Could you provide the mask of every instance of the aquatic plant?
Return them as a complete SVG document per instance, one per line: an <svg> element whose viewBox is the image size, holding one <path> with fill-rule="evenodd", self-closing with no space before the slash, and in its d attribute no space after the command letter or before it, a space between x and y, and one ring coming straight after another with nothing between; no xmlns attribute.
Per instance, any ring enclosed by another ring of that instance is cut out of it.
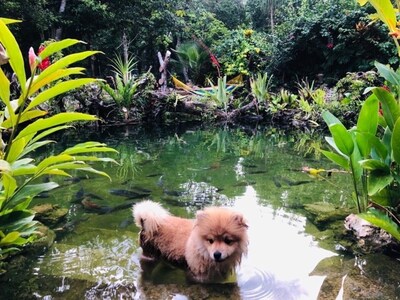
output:
<svg viewBox="0 0 400 300"><path fill-rule="evenodd" d="M46 69L40 72L38 65L50 55L69 47L83 42L73 39L67 39L51 43L37 56L31 47L29 54L29 60L30 78L26 74L23 57L18 43L8 27L14 20L0 18L0 41L2 56L7 58L1 60L0 65L4 65L8 63L14 74L20 88L20 95L15 99L11 99L10 81L0 67L0 98L5 108L0 114L0 175L0 260L4 259L8 254L15 252L35 239L37 223L34 219L35 214L29 207L33 198L39 194L57 188L58 184L54 182L37 183L39 178L43 176L70 176L69 171L80 171L89 172L108 177L107 174L92 167L89 163L96 162L110 162L115 160L105 157L97 157L92 153L117 152L104 144L90 141L76 145L66 149L59 154L54 154L37 161L29 157L34 151L55 141L44 139L54 133L71 127L73 122L82 121L93 121L98 119L94 116L75 112L66 112L48 116L46 111L41 108L42 104L56 96L97 80L93 78L83 78L65 79L77 75L81 75L84 68L68 66L98 53L98 51L85 51L70 54L49 65Z"/></svg>
<svg viewBox="0 0 400 300"><path fill-rule="evenodd" d="M396 239L400 240L400 223L396 210L399 204L400 182L400 105L394 94L385 87L374 87L369 89L372 93L363 104L358 117L357 126L348 130L338 119L328 112L323 112L323 118L328 125L332 136L326 139L335 152L323 151L326 156L350 172L353 180L354 190L353 197L358 208L359 216L390 233ZM377 11L377 17L387 25L394 40L400 56L400 48L397 40L400 36L400 30L397 26L396 11L390 0L371 1L359 0L359 4L365 5L369 1ZM389 68L385 68L382 64L376 63L377 68L383 77L397 87L400 85L399 76Z"/></svg>

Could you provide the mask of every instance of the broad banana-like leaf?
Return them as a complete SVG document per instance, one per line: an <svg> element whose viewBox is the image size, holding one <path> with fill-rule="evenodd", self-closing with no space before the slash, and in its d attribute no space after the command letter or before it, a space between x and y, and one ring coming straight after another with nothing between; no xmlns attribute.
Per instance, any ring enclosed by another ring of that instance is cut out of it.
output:
<svg viewBox="0 0 400 300"><path fill-rule="evenodd" d="M321 150L322 153L329 159L333 162L340 166L345 170L350 170L349 164L349 160L342 156L335 153L329 151Z"/></svg>
<svg viewBox="0 0 400 300"><path fill-rule="evenodd" d="M9 57L9 63L17 77L21 87L22 93L25 93L26 89L26 77L24 63L20 48L15 38L4 22L4 21L0 20L0 41L6 49Z"/></svg>
<svg viewBox="0 0 400 300"><path fill-rule="evenodd" d="M390 234L399 241L400 241L400 229L398 225L392 220L383 212L376 209L370 209L365 213L358 214L359 217L384 230Z"/></svg>
<svg viewBox="0 0 400 300"><path fill-rule="evenodd" d="M393 156L394 161L398 164L400 165L400 118L398 118L394 126L393 132L392 133L391 144Z"/></svg>
<svg viewBox="0 0 400 300"><path fill-rule="evenodd" d="M394 179L389 170L385 171L385 170L378 169L380 170L374 170L370 171L368 178L368 195L372 196L384 189L394 181Z"/></svg>
<svg viewBox="0 0 400 300"><path fill-rule="evenodd" d="M387 25L390 31L390 32L394 32L396 29L397 20L396 19L396 11L393 6L390 0L358 0L359 5L364 5L368 2L374 7L378 15L379 19Z"/></svg>
<svg viewBox="0 0 400 300"><path fill-rule="evenodd" d="M379 100L381 102L381 106L383 111L383 115L390 130L393 130L394 125L397 120L400 116L400 110L399 105L395 99L393 95L393 94L382 88L374 88L373 92Z"/></svg>
<svg viewBox="0 0 400 300"><path fill-rule="evenodd" d="M393 85L396 86L400 86L400 75L394 71L391 67L380 63L376 61L375 62L374 64L377 69L378 69L378 73L389 82Z"/></svg>
<svg viewBox="0 0 400 300"><path fill-rule="evenodd" d="M323 111L322 116L327 125L330 126L336 124L342 124L340 120L333 115L333 114L328 111Z"/></svg>
<svg viewBox="0 0 400 300"><path fill-rule="evenodd" d="M35 97L32 100L24 111L27 111L41 104L46 101L51 99L58 95L62 94L66 92L74 89L83 85L96 81L96 79L94 78L80 78L82 79L77 79L65 81L63 81L48 89L40 93Z"/></svg>
<svg viewBox="0 0 400 300"><path fill-rule="evenodd" d="M378 123L378 118L379 102L375 94L373 94L367 98L363 104L358 117L357 124L357 131L374 135L376 134Z"/></svg>
<svg viewBox="0 0 400 300"><path fill-rule="evenodd" d="M362 160L359 162L363 168L371 171L374 170L381 170L381 171L386 173L390 173L390 169L389 169L388 165L381 161L373 159L365 159L367 160Z"/></svg>
<svg viewBox="0 0 400 300"><path fill-rule="evenodd" d="M329 127L330 132L331 132L333 139L336 145L341 152L350 157L354 150L354 144L352 136L347 130L341 123L337 123L330 126Z"/></svg>

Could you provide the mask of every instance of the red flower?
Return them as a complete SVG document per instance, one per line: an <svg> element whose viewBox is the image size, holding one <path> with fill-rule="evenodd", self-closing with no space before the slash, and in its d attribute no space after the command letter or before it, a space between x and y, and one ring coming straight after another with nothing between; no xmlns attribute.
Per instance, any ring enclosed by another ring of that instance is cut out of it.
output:
<svg viewBox="0 0 400 300"><path fill-rule="evenodd" d="M325 46L329 49L332 49L334 46L335 45L331 42L330 42Z"/></svg>
<svg viewBox="0 0 400 300"><path fill-rule="evenodd" d="M50 66L50 61L49 57L47 57L43 59L38 65L39 69L42 71L46 69L46 68ZM45 48L46 47L42 44L41 44L38 50L38 54L40 54Z"/></svg>

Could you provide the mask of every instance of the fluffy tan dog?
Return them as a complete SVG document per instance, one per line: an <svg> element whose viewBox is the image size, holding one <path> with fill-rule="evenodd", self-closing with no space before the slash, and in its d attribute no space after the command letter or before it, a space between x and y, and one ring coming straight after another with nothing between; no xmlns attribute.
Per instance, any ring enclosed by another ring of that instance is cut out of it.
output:
<svg viewBox="0 0 400 300"><path fill-rule="evenodd" d="M247 225L242 215L227 208L210 207L196 213L196 219L191 220L173 216L159 204L151 201L143 201L133 206L133 214L136 225L141 228L140 237L140 245L143 249L142 258L147 259L163 258L174 263L187 266L190 271L190 278L200 282L212 282L224 280L229 276L236 266L240 264L242 255L247 253L248 238L247 233Z"/></svg>

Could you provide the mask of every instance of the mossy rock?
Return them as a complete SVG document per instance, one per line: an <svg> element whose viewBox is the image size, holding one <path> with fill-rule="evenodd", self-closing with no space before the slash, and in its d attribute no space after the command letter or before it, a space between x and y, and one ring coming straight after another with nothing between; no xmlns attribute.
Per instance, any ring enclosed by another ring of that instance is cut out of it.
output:
<svg viewBox="0 0 400 300"><path fill-rule="evenodd" d="M51 227L56 225L65 220L66 217L68 213L68 209L66 208L61 208L57 205L47 204L43 204L35 206L31 209L36 212L35 213L35 220L36 220L46 225Z"/></svg>
<svg viewBox="0 0 400 300"><path fill-rule="evenodd" d="M308 219L315 224L318 228L324 228L328 227L329 223L331 223L340 220L344 220L352 211L352 209L340 207L334 205L329 203L319 202L309 204L305 204L304 209L306 212Z"/></svg>

